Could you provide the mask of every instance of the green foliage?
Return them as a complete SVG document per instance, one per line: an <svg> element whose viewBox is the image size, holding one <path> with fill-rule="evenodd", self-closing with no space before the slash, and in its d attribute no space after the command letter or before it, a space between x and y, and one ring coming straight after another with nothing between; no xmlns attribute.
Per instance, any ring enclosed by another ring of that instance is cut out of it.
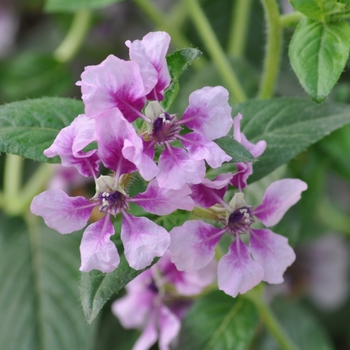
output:
<svg viewBox="0 0 350 350"><path fill-rule="evenodd" d="M0 89L4 95L2 97L9 101L14 100L40 97L44 95L47 96L62 95L73 86L73 80L67 66L55 60L52 55L41 53L35 53L31 52L17 56L9 61L4 63L3 69L3 73L0 80Z"/></svg>
<svg viewBox="0 0 350 350"><path fill-rule="evenodd" d="M301 84L307 93L315 102L320 103L325 99L337 82L343 70L348 59L350 47L350 29L345 21L340 21L332 23L324 23L310 19L305 18L298 25L292 38L289 48L289 55L291 64Z"/></svg>
<svg viewBox="0 0 350 350"><path fill-rule="evenodd" d="M197 49L190 48L186 48L174 52L166 57L170 75L171 77L171 82L165 93L164 99L161 103L162 107L166 110L168 110L174 101L179 91L179 79L185 70L190 66L194 59L198 58L202 53Z"/></svg>
<svg viewBox="0 0 350 350"><path fill-rule="evenodd" d="M311 101L293 98L280 98L262 101L251 100L233 107L233 116L239 112L243 114L242 125L242 130L250 141L254 143L260 140L265 140L267 143L267 149L254 165L254 173L250 178L251 182L258 180L271 172L278 167L288 162L301 152L333 131L349 123L350 123L350 106L344 104L334 103L325 103L321 105L316 105Z"/></svg>
<svg viewBox="0 0 350 350"><path fill-rule="evenodd" d="M237 141L233 139L234 138L230 136L226 136L219 139L214 140L214 142L218 144L228 155L232 157L231 163L232 162L255 162L255 159L248 150Z"/></svg>
<svg viewBox="0 0 350 350"><path fill-rule="evenodd" d="M0 152L5 152L42 162L55 163L60 163L59 157L48 158L43 155L43 151L51 145L61 129L70 124L77 115L83 113L83 103L74 99L46 97L44 98L15 102L0 106Z"/></svg>
<svg viewBox="0 0 350 350"><path fill-rule="evenodd" d="M335 14L341 13L347 10L346 1L328 0L290 0L291 4L295 10L300 12L306 15L307 17L319 20L325 20L327 16Z"/></svg>
<svg viewBox="0 0 350 350"><path fill-rule="evenodd" d="M301 305L287 300L278 300L273 303L272 308L278 320L287 334L299 349L316 350L330 350L334 349L326 333L322 327L308 310ZM257 349L258 350L279 350L280 348L275 341L270 335L266 333Z"/></svg>
<svg viewBox="0 0 350 350"><path fill-rule="evenodd" d="M54 350L88 349L95 335L95 326L89 326L86 322L78 301L79 295L77 285L79 278L79 269L80 260L78 250L81 235L76 234L63 236L48 228L42 221L35 217L29 230L21 218L8 218L1 215L0 236L0 277L1 281L0 296L0 348L8 350L31 349Z"/></svg>
<svg viewBox="0 0 350 350"><path fill-rule="evenodd" d="M67 0L47 0L44 9L48 12L74 12L78 10L85 9L93 9L102 8L108 5L122 1L123 0L73 0L75 1Z"/></svg>
<svg viewBox="0 0 350 350"><path fill-rule="evenodd" d="M185 350L200 349L205 350L216 349L214 350L248 349L254 335L259 319L257 312L253 304L248 300L241 298L233 298L219 291L216 291L197 300L186 316L182 324L179 342L178 349Z"/></svg>
<svg viewBox="0 0 350 350"><path fill-rule="evenodd" d="M145 270L135 270L129 267L124 255L122 254L120 264L117 269L110 273L105 273L95 270L88 273L82 273L80 283L80 297L86 319L90 323L94 320L102 308L113 295L118 292L129 282Z"/></svg>

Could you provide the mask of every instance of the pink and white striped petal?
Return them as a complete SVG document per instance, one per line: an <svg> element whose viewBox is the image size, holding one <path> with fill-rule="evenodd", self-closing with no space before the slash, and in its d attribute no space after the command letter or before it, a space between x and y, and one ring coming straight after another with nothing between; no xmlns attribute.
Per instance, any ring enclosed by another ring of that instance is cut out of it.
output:
<svg viewBox="0 0 350 350"><path fill-rule="evenodd" d="M289 245L286 237L277 234L267 229L250 230L251 235L250 239L249 248L254 260L264 268L264 276L263 280L269 283L274 284L283 283L283 275L288 266L290 266L295 260L296 256L293 250Z"/></svg>
<svg viewBox="0 0 350 350"><path fill-rule="evenodd" d="M31 204L30 209L33 214L40 216L42 216L47 226L63 234L70 233L82 229L87 223L93 209L96 205L85 198L81 196L75 197L70 197L63 191L59 189L53 189L41 193L34 198Z"/></svg>
<svg viewBox="0 0 350 350"><path fill-rule="evenodd" d="M114 271L118 266L120 262L120 258L115 244L110 240L110 236L114 235L115 231L108 214L105 217L94 223L88 226L84 232L80 246L81 262L80 271L87 272L94 270L98 270L104 273L108 273Z"/></svg>
<svg viewBox="0 0 350 350"><path fill-rule="evenodd" d="M157 180L152 180L149 184L145 192L139 194L134 197L128 200L137 204L149 212L158 215L167 215L178 209L186 210L191 211L194 207L194 203L190 195L192 192L190 188L186 185L180 189L176 190L164 188L159 187Z"/></svg>
<svg viewBox="0 0 350 350"><path fill-rule="evenodd" d="M307 184L299 179L284 179L273 182L267 189L264 195L262 202L252 213L266 226L269 227L276 225L281 219L289 208L298 202L301 197L301 193L307 189Z"/></svg>
<svg viewBox="0 0 350 350"><path fill-rule="evenodd" d="M229 95L227 90L221 86L217 86L215 87L205 87L199 90L194 91L190 96L189 99L190 104L185 111L181 120L181 123L185 125L189 128L202 134L211 140L213 140L225 136L230 130L233 124L231 116L231 108L228 103L228 99Z"/></svg>
<svg viewBox="0 0 350 350"><path fill-rule="evenodd" d="M197 132L193 132L181 136L181 140L184 146L187 150L191 159L198 160L206 160L209 166L213 168L217 168L221 166L225 162L229 162L232 158L228 155L214 142L209 139L205 136Z"/></svg>
<svg viewBox="0 0 350 350"><path fill-rule="evenodd" d="M218 264L218 288L234 298L239 294L244 294L262 281L264 276L263 268L256 262L252 260L247 246L237 236L236 241L232 243L229 249L229 252L221 258Z"/></svg>
<svg viewBox="0 0 350 350"><path fill-rule="evenodd" d="M158 162L159 172L156 178L160 187L164 187L170 189L178 190L182 188L187 184L196 184L201 183L205 176L205 165L204 161L198 161L190 158L186 151L184 149L176 148L169 146L162 153Z"/></svg>
<svg viewBox="0 0 350 350"><path fill-rule="evenodd" d="M151 32L144 36L142 40L136 40L132 42L128 40L126 44L129 48L130 59L139 65L141 74L144 84L148 100L162 100L163 98L164 89L169 85L171 80L166 60L166 55L170 41L170 36L164 32Z"/></svg>
<svg viewBox="0 0 350 350"><path fill-rule="evenodd" d="M173 228L170 232L171 240L170 246L171 260L176 266L179 271L185 271L187 272L199 270L208 265L214 257L215 253L215 248L224 233L223 229L216 228L208 224L198 220L188 220L181 226Z"/></svg>
<svg viewBox="0 0 350 350"><path fill-rule="evenodd" d="M139 113L144 106L146 101L145 97L146 93L138 64L134 62L122 60L110 54L103 62L98 65L92 66L87 66L81 76L81 80L75 84L81 86L82 96L85 106L85 112L88 117L95 117L99 118L99 115L107 110L117 107L128 121L132 122L139 117Z"/></svg>
<svg viewBox="0 0 350 350"><path fill-rule="evenodd" d="M154 258L162 256L168 248L170 243L170 237L168 232L163 227L159 226L147 218L143 217L135 217L124 212L121 233L121 239L123 243L125 256L130 266L136 270L140 270L150 265Z"/></svg>

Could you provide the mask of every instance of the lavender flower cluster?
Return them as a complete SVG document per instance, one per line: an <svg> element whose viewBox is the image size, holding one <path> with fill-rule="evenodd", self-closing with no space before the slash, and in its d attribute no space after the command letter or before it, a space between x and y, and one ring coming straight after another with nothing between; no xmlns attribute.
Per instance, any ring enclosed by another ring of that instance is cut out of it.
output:
<svg viewBox="0 0 350 350"><path fill-rule="evenodd" d="M218 288L234 297L249 290L261 282L282 283L285 269L295 261L295 255L286 238L266 228L251 228L256 219L267 227L276 225L288 209L298 201L307 185L299 179L282 179L268 186L260 206L254 208L245 202L243 191L252 172L252 163L236 163L238 172L221 174L213 180L206 178L206 167L218 168L232 159L213 140L226 136L234 127L234 139L247 148L255 158L260 156L266 148L266 141L251 144L240 130L241 114L232 119L227 90L220 86L203 88L192 93L189 98L189 105L181 117L164 111L160 103L171 80L166 59L170 38L166 32L153 32L138 40L126 42L130 55L129 62L110 55L99 65L86 67L79 82L85 107L85 114L79 116L67 127L61 130L51 147L43 153L48 157L60 156L63 166L76 168L81 175L95 178L96 194L89 200L83 197L70 197L63 191L56 189L46 191L33 198L31 212L43 217L48 226L64 234L82 229L87 223L94 207L106 215L85 229L80 247L81 259L80 271L88 272L94 269L107 273L118 268L120 258L116 247L110 238L116 232L110 218L122 214L121 236L125 256L132 269L141 270L150 265L155 257L163 257L157 264L137 277L127 288L129 294L115 303L113 310L127 328L144 324L146 315L149 322L135 349L146 349L154 343L159 335L161 348L166 350L179 329L183 306L165 306L166 293L160 292L166 283L173 283L178 294L187 295L197 294L215 279L215 249L225 232L232 238L228 253L220 258L217 266ZM130 203L135 203L151 214L167 215L178 209L192 211L196 206L207 210L218 223L214 226L199 220L190 220L168 232L147 217L136 217L129 212ZM135 171L149 184L146 191L131 197L128 192L128 184ZM229 204L224 199L229 186L238 188ZM113 174L98 176L100 163ZM144 129L136 129L134 121L142 119ZM86 151L86 147L96 141L99 148ZM249 233L249 244L241 239ZM138 313L133 315L132 307L138 307Z"/></svg>

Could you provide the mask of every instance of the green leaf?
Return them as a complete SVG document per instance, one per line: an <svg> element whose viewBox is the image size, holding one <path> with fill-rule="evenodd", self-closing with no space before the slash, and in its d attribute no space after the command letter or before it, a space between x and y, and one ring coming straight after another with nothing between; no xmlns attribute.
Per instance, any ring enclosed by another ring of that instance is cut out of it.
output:
<svg viewBox="0 0 350 350"><path fill-rule="evenodd" d="M31 52L16 56L8 62L4 63L3 72L0 81L0 89L3 93L3 98L11 101L31 98L35 98L43 96L54 96L61 95L67 92L73 84L72 78L67 66L55 60L52 55L41 53L35 53Z"/></svg>
<svg viewBox="0 0 350 350"><path fill-rule="evenodd" d="M324 23L305 18L298 25L293 35L289 48L289 56L291 64L301 84L307 93L315 102L320 103L326 98L338 80L343 70L348 59L350 47L350 29L345 21L340 21L332 23Z"/></svg>
<svg viewBox="0 0 350 350"><path fill-rule="evenodd" d="M334 348L325 330L317 321L315 317L305 308L300 305L285 299L275 300L272 306L273 311L285 331L293 342L299 349L316 350L333 350ZM279 350L280 348L276 343L276 342L269 334L265 334L257 350Z"/></svg>
<svg viewBox="0 0 350 350"><path fill-rule="evenodd" d="M79 293L77 285L79 278L79 251L80 235L74 234L64 236L46 227L42 220L35 217L29 230L21 218L8 218L1 215L0 234L0 279L1 283L0 294L0 348L8 350L26 349L31 350L58 350L89 349L96 332L95 326L89 326L86 322L79 301Z"/></svg>
<svg viewBox="0 0 350 350"><path fill-rule="evenodd" d="M259 317L253 304L249 301L242 298L233 298L221 292L217 291L203 297L197 300L184 319L182 325L179 342L177 349L186 350L200 349L203 350L217 350L248 349L253 337L259 321Z"/></svg>
<svg viewBox="0 0 350 350"><path fill-rule="evenodd" d="M73 0L75 1L67 0L47 0L45 5L44 10L48 12L74 12L81 9L93 9L106 7L108 5L122 1L123 0Z"/></svg>
<svg viewBox="0 0 350 350"><path fill-rule="evenodd" d="M306 15L307 17L319 20L324 20L328 15L335 14L343 12L346 10L346 5L338 1L334 0L289 0L294 9Z"/></svg>
<svg viewBox="0 0 350 350"><path fill-rule="evenodd" d="M168 110L174 101L178 93L179 89L179 85L178 81L180 77L186 69L190 66L194 59L198 58L202 53L197 49L189 48L185 48L174 52L166 57L169 70L171 78L171 82L169 86L165 92L163 101L161 103L162 107L166 110Z"/></svg>
<svg viewBox="0 0 350 350"><path fill-rule="evenodd" d="M250 182L258 180L271 172L278 167L288 162L298 154L330 133L346 124L350 123L350 105L335 103L325 103L321 105L315 105L312 101L294 98L278 98L264 101L251 100L233 107L232 115L236 115L240 112L243 116L242 123L242 130L245 134L250 142L256 143L260 140L265 140L267 143L267 148L263 154L253 166L253 174L250 178Z"/></svg>
<svg viewBox="0 0 350 350"><path fill-rule="evenodd" d="M135 270L130 267L127 262L124 255L122 254L120 264L117 269L110 273L105 273L95 270L88 273L82 273L80 283L80 297L86 320L90 323L94 320L104 305L113 295L119 291L129 282L145 270ZM154 260L154 264L157 260L157 259Z"/></svg>
<svg viewBox="0 0 350 350"><path fill-rule="evenodd" d="M232 160L229 162L255 162L256 160L247 149L243 146L237 141L233 139L234 138L230 136L226 136L219 139L214 140L214 142L218 144L228 155L232 157Z"/></svg>
<svg viewBox="0 0 350 350"><path fill-rule="evenodd" d="M49 97L45 98L21 101L15 102L0 106L0 152L5 152L42 162L55 163L60 163L60 157L48 158L43 155L43 151L51 145L61 129L69 125L77 115L83 113L83 103L77 100L66 98L60 98Z"/></svg>

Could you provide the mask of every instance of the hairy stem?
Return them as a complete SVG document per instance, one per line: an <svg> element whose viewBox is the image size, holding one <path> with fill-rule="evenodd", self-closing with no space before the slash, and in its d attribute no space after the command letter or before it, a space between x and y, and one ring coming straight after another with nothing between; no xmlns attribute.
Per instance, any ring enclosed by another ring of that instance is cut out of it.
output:
<svg viewBox="0 0 350 350"><path fill-rule="evenodd" d="M190 15L196 27L198 32L218 70L220 75L226 86L236 102L242 102L247 99L246 95L238 79L214 33L207 18L206 17L197 0L183 0L187 7Z"/></svg>
<svg viewBox="0 0 350 350"><path fill-rule="evenodd" d="M280 15L276 0L261 0L264 8L267 27L267 42L265 54L263 75L261 81L258 98L263 99L271 98L273 95L277 79L281 57L282 33L282 28L280 22Z"/></svg>
<svg viewBox="0 0 350 350"><path fill-rule="evenodd" d="M285 28L295 26L299 21L305 17L302 13L298 12L294 12L289 14L283 15L280 16L280 24L282 28Z"/></svg>
<svg viewBox="0 0 350 350"><path fill-rule="evenodd" d="M68 33L62 42L59 46L55 51L53 55L58 61L62 63L70 61L73 58L80 47L86 35L89 28L91 13L90 11L84 9L79 11L75 14L74 18Z"/></svg>
<svg viewBox="0 0 350 350"><path fill-rule="evenodd" d="M234 57L242 57L244 54L247 36L248 27L249 23L249 17L251 8L252 0L236 0L235 4L233 7L232 19L231 23L232 23L230 31L228 47L228 53Z"/></svg>

